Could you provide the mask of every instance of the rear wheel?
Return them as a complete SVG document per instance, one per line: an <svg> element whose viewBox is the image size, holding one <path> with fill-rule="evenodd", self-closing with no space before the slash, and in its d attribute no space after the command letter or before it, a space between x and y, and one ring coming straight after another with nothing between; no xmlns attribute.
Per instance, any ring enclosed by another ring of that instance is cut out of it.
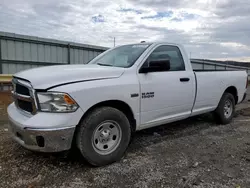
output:
<svg viewBox="0 0 250 188"><path fill-rule="evenodd" d="M122 112L117 109L110 107L102 107L95 109L80 123L76 137L76 143L83 157L91 164L95 166L101 166L109 164L114 162L118 160L122 157L128 146L130 139L131 135L131 131L129 122L126 116Z"/></svg>
<svg viewBox="0 0 250 188"><path fill-rule="evenodd" d="M235 113L235 101L234 96L230 93L224 93L221 99L217 108L214 112L214 115L217 123L222 124L226 124L230 123Z"/></svg>

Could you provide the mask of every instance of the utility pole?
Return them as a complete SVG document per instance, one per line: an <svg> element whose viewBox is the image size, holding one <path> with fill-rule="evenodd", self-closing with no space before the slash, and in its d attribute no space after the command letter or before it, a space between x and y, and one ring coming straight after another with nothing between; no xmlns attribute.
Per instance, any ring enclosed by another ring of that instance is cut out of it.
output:
<svg viewBox="0 0 250 188"><path fill-rule="evenodd" d="M114 36L114 48L116 44L115 45L116 41L116 38Z"/></svg>

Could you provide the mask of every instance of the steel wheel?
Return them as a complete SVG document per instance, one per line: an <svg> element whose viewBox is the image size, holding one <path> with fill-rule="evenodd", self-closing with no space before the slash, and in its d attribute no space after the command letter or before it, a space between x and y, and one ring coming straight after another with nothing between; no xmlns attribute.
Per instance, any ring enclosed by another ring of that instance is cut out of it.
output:
<svg viewBox="0 0 250 188"><path fill-rule="evenodd" d="M92 145L94 149L98 154L102 155L106 155L112 153L119 145L121 140L122 134L120 125L116 122L114 121L108 120L104 122L103 122L99 125L97 127L93 133L92 138Z"/></svg>
<svg viewBox="0 0 250 188"><path fill-rule="evenodd" d="M232 114L233 110L233 105L231 100L226 100L224 107L224 114L225 118L229 118Z"/></svg>

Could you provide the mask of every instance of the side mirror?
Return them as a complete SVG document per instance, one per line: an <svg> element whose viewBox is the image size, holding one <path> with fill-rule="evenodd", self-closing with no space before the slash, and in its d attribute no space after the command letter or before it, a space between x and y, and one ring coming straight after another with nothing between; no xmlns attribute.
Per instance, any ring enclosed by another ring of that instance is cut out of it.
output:
<svg viewBox="0 0 250 188"><path fill-rule="evenodd" d="M170 69L170 60L168 59L161 59L157 60L151 61L150 60L149 65L148 67L143 67L140 69L140 73L156 72L167 71L171 70Z"/></svg>

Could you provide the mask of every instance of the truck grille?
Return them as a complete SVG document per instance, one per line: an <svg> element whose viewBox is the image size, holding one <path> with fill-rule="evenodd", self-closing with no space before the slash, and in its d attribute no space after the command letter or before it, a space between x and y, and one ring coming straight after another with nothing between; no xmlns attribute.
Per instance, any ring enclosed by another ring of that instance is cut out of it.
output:
<svg viewBox="0 0 250 188"><path fill-rule="evenodd" d="M30 102L25 101L18 99L17 100L17 104L19 108L30 113L34 112L33 111L32 103Z"/></svg>
<svg viewBox="0 0 250 188"><path fill-rule="evenodd" d="M12 95L16 106L20 109L31 114L37 113L36 112L36 107L32 92L33 91L31 85L27 82L22 81L18 80L15 78L14 77L12 82L13 84L13 88Z"/></svg>
<svg viewBox="0 0 250 188"><path fill-rule="evenodd" d="M16 93L28 96L30 96L30 92L28 88L22 85L18 84L16 84L15 89L16 89Z"/></svg>

